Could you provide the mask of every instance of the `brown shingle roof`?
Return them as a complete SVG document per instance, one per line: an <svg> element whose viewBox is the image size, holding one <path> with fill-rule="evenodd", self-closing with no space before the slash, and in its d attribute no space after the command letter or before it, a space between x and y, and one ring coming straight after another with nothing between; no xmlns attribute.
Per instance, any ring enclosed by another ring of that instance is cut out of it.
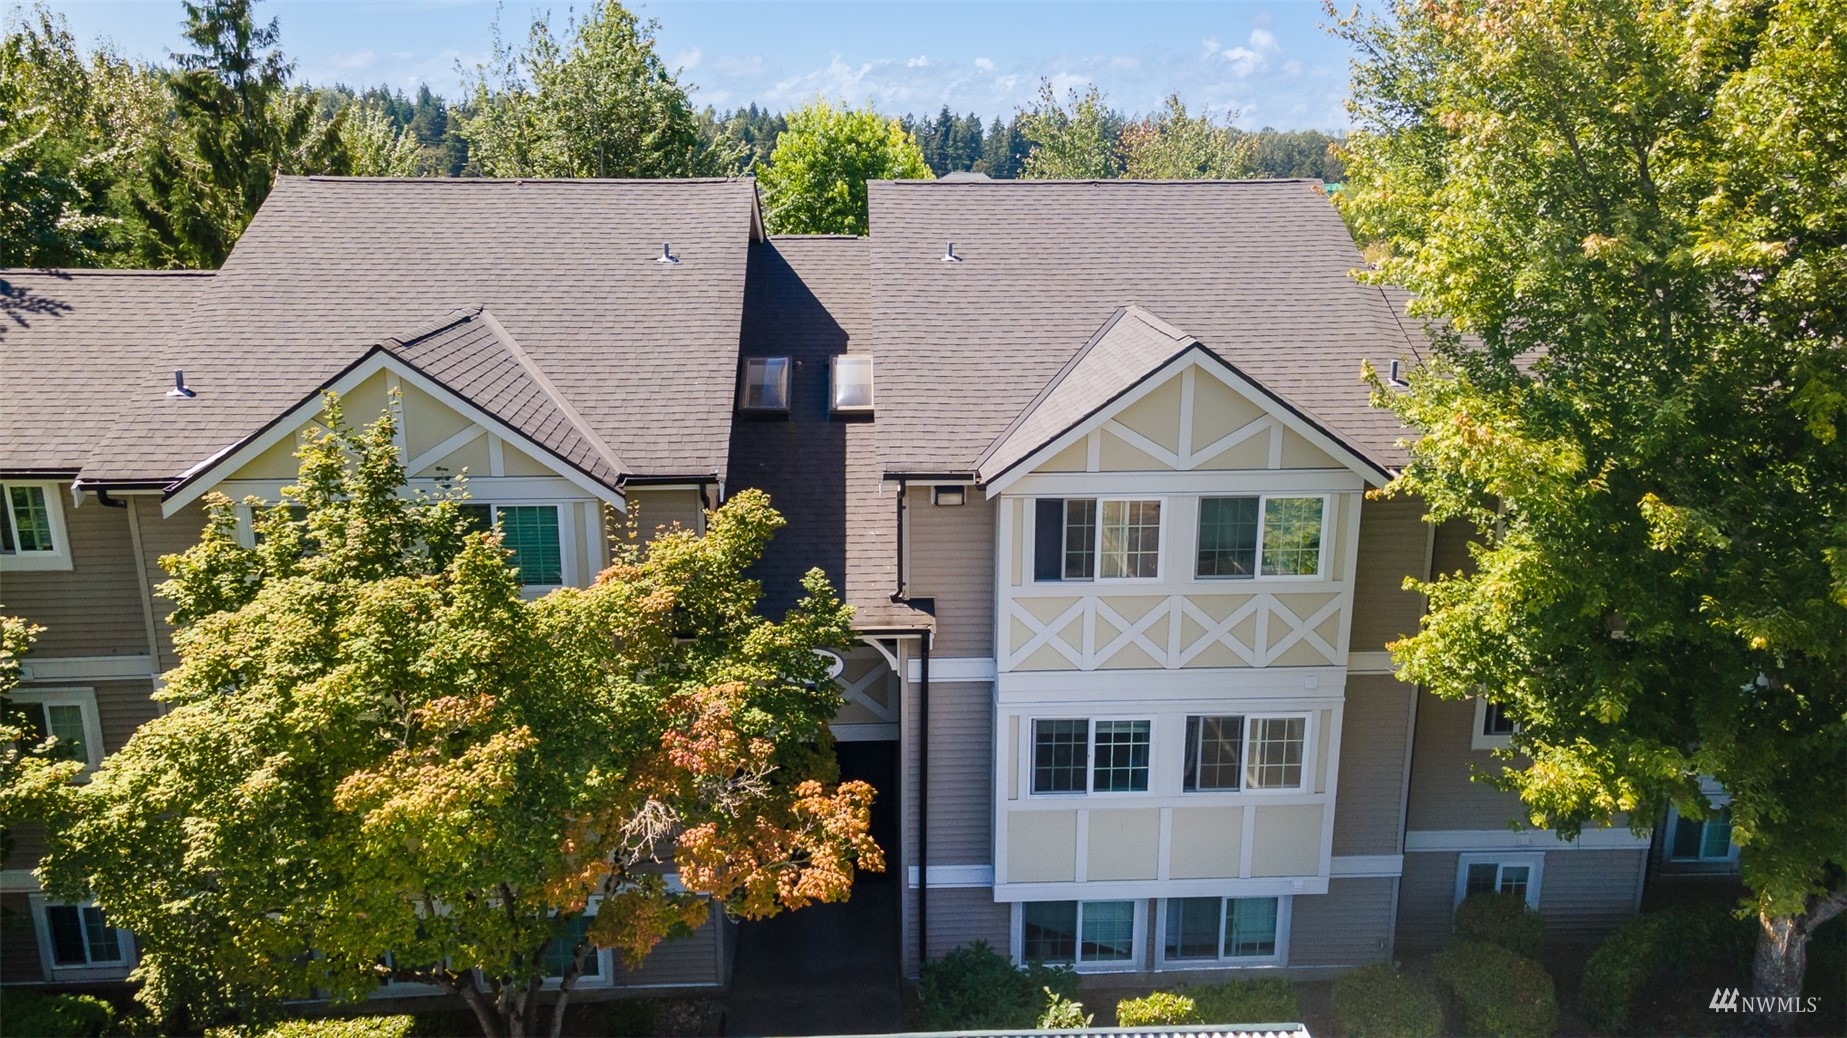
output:
<svg viewBox="0 0 1847 1038"><path fill-rule="evenodd" d="M94 446L86 466L86 479L169 477L237 441L340 371L360 350L448 308L485 305L550 381L550 389L638 475L723 473L748 245L755 232L755 188L750 180L630 181L383 180L283 177L204 296L181 325L168 367L184 367L200 395L174 408L150 372L149 392L119 414L118 431ZM668 242L679 263L655 262Z"/></svg>
<svg viewBox="0 0 1847 1038"><path fill-rule="evenodd" d="M875 316L881 460L887 472L971 473L982 455L1119 307L1138 304L1184 331L1380 465L1401 464L1400 428L1389 413L1370 409L1359 373L1363 358L1381 367L1414 349L1385 294L1348 276L1362 261L1343 222L1312 181L1102 181L875 182L871 186L871 289L878 304ZM942 258L951 240L960 263Z"/></svg>
<svg viewBox="0 0 1847 1038"><path fill-rule="evenodd" d="M742 350L745 356L788 356L792 359L791 412L787 419L740 415L733 427L727 488L761 487L790 522L752 573L765 584L764 609L777 615L797 598L800 578L810 567L821 567L856 609L856 625L860 630L928 627L929 617L889 599L896 586L895 488L882 485L875 420L832 418L828 406L830 358L838 353L871 353L872 300L867 282L867 240L841 236L779 236L752 248Z"/></svg>
<svg viewBox="0 0 1847 1038"><path fill-rule="evenodd" d="M160 398L172 384L174 363L169 348L180 321L211 282L212 273L92 270L53 271L0 269L0 417L0 471L76 472L84 465L94 445L122 421L123 411L139 397Z"/></svg>

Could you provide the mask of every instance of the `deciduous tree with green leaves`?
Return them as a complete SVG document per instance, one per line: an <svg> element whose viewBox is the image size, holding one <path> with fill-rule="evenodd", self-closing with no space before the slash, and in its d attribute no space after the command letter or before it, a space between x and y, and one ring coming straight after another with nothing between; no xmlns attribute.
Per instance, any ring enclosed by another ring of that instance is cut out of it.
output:
<svg viewBox="0 0 1847 1038"><path fill-rule="evenodd" d="M1120 148L1123 160L1122 176L1131 179L1229 179L1247 175L1245 137L1231 124L1237 113L1228 113L1221 121L1208 112L1191 115L1177 94L1170 94L1161 112L1124 126L1120 134Z"/></svg>
<svg viewBox="0 0 1847 1038"><path fill-rule="evenodd" d="M896 118L884 117L870 108L837 107L824 99L818 99L787 116L787 128L780 134L768 165L759 171L766 225L774 233L825 233L866 235L868 227L867 181L881 179L934 179L917 143Z"/></svg>
<svg viewBox="0 0 1847 1038"><path fill-rule="evenodd" d="M1847 180L1847 9L1825 0L1716 4L1677 0L1402 0L1383 16L1340 23L1359 53L1343 213L1381 258L1367 279L1405 286L1444 331L1406 390L1375 383L1375 398L1421 434L1391 491L1421 496L1433 521L1464 520L1480 532L1472 569L1419 585L1431 604L1421 632L1392 646L1400 677L1452 699L1481 694L1504 705L1518 725L1504 786L1520 793L1535 825L1566 833L1618 819L1645 828L1671 803L1690 819L1713 814L1699 777L1713 776L1729 791L1732 833L1762 932L1755 964L1756 994L1792 998L1802 991L1808 935L1847 905L1847 445Z"/></svg>
<svg viewBox="0 0 1847 1038"><path fill-rule="evenodd" d="M1043 80L1035 106L1023 112L1021 131L1030 146L1021 175L1028 179L1110 179L1123 174L1118 138L1124 122L1120 114L1106 107L1101 93L1093 84L1081 95L1074 89L1061 101L1049 80Z"/></svg>
<svg viewBox="0 0 1847 1038"><path fill-rule="evenodd" d="M255 546L240 543L233 504L214 498L201 542L166 559L180 662L158 696L167 706L84 784L60 787L42 879L55 897L89 897L139 941L141 998L164 1012L184 1006L196 1020L261 1015L291 997L362 998L386 981L438 985L466 1002L485 1036L558 1035L570 992L604 946L634 966L661 940L702 924L713 900L747 918L846 897L857 868L881 869L881 851L867 836L872 789L837 779L827 724L843 700L817 650L850 641L850 614L818 570L805 577L806 597L777 622L755 615L760 588L742 574L782 522L761 492L742 492L712 514L704 537L674 529L644 546L623 543L596 584L526 600L497 535L472 530L456 495L408 496L389 417L350 431L330 397L320 428L304 440L299 480L276 505L255 508ZM548 978L558 982L550 1009L539 1006Z"/></svg>
<svg viewBox="0 0 1847 1038"><path fill-rule="evenodd" d="M601 0L582 21L573 17L562 40L544 15L534 19L523 50L501 41L497 22L493 62L477 68L468 85L473 111L462 119L462 133L468 144L471 165L481 174L497 177L603 177L658 178L731 174L742 161L746 148L726 136L707 141L686 92L655 51L655 22L643 22L616 0Z"/></svg>

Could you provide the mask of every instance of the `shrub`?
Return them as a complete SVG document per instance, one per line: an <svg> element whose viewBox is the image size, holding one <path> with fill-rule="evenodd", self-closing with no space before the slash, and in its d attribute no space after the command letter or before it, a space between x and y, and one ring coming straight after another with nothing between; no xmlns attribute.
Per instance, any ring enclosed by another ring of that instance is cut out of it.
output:
<svg viewBox="0 0 1847 1038"><path fill-rule="evenodd" d="M1441 1003L1426 983L1401 973L1390 965L1381 963L1352 970L1340 976L1333 986L1333 1006L1340 1033L1347 1038L1425 1038L1441 1033L1443 1022Z"/></svg>
<svg viewBox="0 0 1847 1038"><path fill-rule="evenodd" d="M982 940L924 964L918 988L921 1022L924 1030L956 1030L986 1028L1034 1029L1052 998L1069 999L1077 990L1077 976L1071 969L1034 965L1023 969L1015 967L1007 957L993 950Z"/></svg>
<svg viewBox="0 0 1847 1038"><path fill-rule="evenodd" d="M1049 1001L1037 1025L1039 1030L1075 1030L1089 1028L1094 1017L1084 1013L1083 1003L1061 996L1048 987L1042 990Z"/></svg>
<svg viewBox="0 0 1847 1038"><path fill-rule="evenodd" d="M1625 1029L1638 994L1662 979L1712 967L1743 972L1748 966L1755 938L1755 926L1748 920L1738 920L1726 907L1716 906L1682 906L1633 918L1602 942L1585 962L1578 1000L1588 1022L1598 1031L1615 1033Z"/></svg>
<svg viewBox="0 0 1847 1038"><path fill-rule="evenodd" d="M1523 896L1509 893L1476 893L1465 898L1454 914L1458 940L1499 945L1524 958L1536 958L1541 954L1544 938L1544 922L1542 916L1528 907Z"/></svg>
<svg viewBox="0 0 1847 1038"><path fill-rule="evenodd" d="M1555 1032L1559 1016L1553 982L1542 966L1501 946L1476 942L1456 942L1432 958L1432 964L1460 1033L1485 1038L1545 1038Z"/></svg>
<svg viewBox="0 0 1847 1038"><path fill-rule="evenodd" d="M0 1013L0 1035L28 1038L95 1038L108 1032L115 1018L115 1009L110 1003L91 995L52 994L29 990L16 990L6 993L4 1013Z"/></svg>
<svg viewBox="0 0 1847 1038"><path fill-rule="evenodd" d="M413 1017L406 1016L327 1017L295 1019L278 1022L263 1029L237 1028L217 1028L207 1032L207 1038L407 1038L411 1035L414 1022Z"/></svg>
<svg viewBox="0 0 1847 1038"><path fill-rule="evenodd" d="M1123 999L1117 1003L1116 1013L1118 1026L1127 1027L1202 1023L1196 1000L1183 994L1157 991L1144 997Z"/></svg>
<svg viewBox="0 0 1847 1038"><path fill-rule="evenodd" d="M1280 977L1268 977L1256 979L1230 981L1193 988L1188 992L1196 1004L1201 1021L1210 1024L1238 1024L1292 1022L1299 1021L1301 1016L1298 992L1292 982Z"/></svg>

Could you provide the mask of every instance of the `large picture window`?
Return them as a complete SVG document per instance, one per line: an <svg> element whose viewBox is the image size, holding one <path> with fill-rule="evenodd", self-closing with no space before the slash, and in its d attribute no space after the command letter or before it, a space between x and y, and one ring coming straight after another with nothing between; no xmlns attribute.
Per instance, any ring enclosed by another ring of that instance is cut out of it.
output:
<svg viewBox="0 0 1847 1038"><path fill-rule="evenodd" d="M1207 497L1200 500L1196 575L1201 578L1229 578L1315 576L1319 574L1326 500L1322 497L1244 496L1236 497Z"/></svg>
<svg viewBox="0 0 1847 1038"><path fill-rule="evenodd" d="M1038 719L1033 722L1032 773L1031 791L1035 794L1079 794L1089 792L1145 792L1148 788L1153 725L1147 720Z"/></svg>
<svg viewBox="0 0 1847 1038"><path fill-rule="evenodd" d="M558 511L555 505L500 506L484 504L466 504L461 508L477 528L485 530L497 522L501 530L503 546L513 552L509 562L519 573L522 584L528 586L557 586L564 583Z"/></svg>
<svg viewBox="0 0 1847 1038"><path fill-rule="evenodd" d="M1159 576L1161 505L1160 500L1121 500L1085 498L1040 498L1034 504L1034 579L1041 582L1104 579L1153 579Z"/></svg>
<svg viewBox="0 0 1847 1038"><path fill-rule="evenodd" d="M1164 902L1162 955L1166 962L1181 962L1250 959L1272 959L1277 955L1280 899L1273 897L1246 898L1194 897L1169 899Z"/></svg>
<svg viewBox="0 0 1847 1038"><path fill-rule="evenodd" d="M1081 902L1075 901L1027 902L1021 905L1021 959L1030 963L1075 965L1132 964L1135 960L1135 902L1126 900Z"/></svg>

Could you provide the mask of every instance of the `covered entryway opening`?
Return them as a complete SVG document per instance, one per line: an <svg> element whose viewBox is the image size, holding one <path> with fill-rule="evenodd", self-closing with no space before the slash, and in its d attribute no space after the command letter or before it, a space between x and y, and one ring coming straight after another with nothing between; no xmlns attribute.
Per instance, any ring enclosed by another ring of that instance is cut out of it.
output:
<svg viewBox="0 0 1847 1038"><path fill-rule="evenodd" d="M900 990L899 763L898 742L894 740L842 741L835 745L843 781L857 779L870 783L878 793L873 808L872 835L886 853L887 869L884 873L860 873L847 903L818 905L739 925L726 1023L728 1035L864 1034L899 1030L902 1024Z"/></svg>

